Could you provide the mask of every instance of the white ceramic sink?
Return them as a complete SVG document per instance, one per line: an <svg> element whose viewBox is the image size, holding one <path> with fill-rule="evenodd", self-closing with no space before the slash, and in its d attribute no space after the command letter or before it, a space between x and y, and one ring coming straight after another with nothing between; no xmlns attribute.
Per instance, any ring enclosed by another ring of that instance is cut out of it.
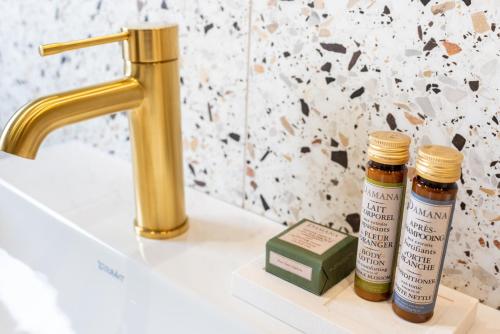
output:
<svg viewBox="0 0 500 334"><path fill-rule="evenodd" d="M1 333L21 331L31 333L127 333L160 332L165 329L165 323L169 323L176 332L200 329L201 324L221 329L216 312L194 296L182 292L163 281L145 266L126 257L72 224L62 217L29 199L2 183L0 190L0 200L2 204L0 214L0 266L2 270L0 277L0 300L3 306L0 320L3 326ZM195 313L197 321L191 321Z"/></svg>
<svg viewBox="0 0 500 334"><path fill-rule="evenodd" d="M168 241L153 241L136 237L132 229L133 207L131 171L128 163L108 156L76 143L70 143L42 151L36 161L14 158L0 159L0 333L261 333L296 332L291 328L230 296L231 271L261 253L265 240L279 231L280 227L255 216L191 190L187 190L188 211L191 227L187 234Z"/></svg>

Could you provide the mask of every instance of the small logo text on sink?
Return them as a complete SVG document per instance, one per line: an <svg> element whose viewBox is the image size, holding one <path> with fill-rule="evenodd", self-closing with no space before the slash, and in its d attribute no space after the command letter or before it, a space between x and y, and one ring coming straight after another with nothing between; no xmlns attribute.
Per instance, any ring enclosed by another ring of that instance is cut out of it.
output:
<svg viewBox="0 0 500 334"><path fill-rule="evenodd" d="M117 270L112 268L99 260L97 260L97 267L99 270L104 272L116 279L122 282L123 282L125 278L126 277L122 274Z"/></svg>

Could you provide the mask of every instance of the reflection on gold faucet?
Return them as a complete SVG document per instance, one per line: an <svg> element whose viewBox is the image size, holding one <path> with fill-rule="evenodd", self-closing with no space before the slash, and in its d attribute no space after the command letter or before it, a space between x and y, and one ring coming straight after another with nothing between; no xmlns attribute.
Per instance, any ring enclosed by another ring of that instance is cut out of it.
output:
<svg viewBox="0 0 500 334"><path fill-rule="evenodd" d="M142 236L155 239L167 239L183 233L187 228L187 219L184 202L181 126L178 60L178 29L176 25L125 29L120 33L73 42L49 44L40 47L40 55L49 55L74 49L119 41L124 41L124 56L126 63L126 77L120 80L47 96L29 103L16 112L7 124L0 138L0 149L6 152L30 159L34 159L42 141L51 131L64 126L88 119L124 110L130 109L129 116L135 184L136 213L135 230Z"/></svg>

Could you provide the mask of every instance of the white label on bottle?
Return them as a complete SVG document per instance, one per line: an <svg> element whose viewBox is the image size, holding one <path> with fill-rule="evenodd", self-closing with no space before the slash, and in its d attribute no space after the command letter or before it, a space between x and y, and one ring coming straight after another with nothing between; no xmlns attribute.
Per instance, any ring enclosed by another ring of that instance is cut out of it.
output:
<svg viewBox="0 0 500 334"><path fill-rule="evenodd" d="M397 266L395 284L395 303L401 308L413 313L426 313L432 311L434 304L441 273L442 260L444 256L446 241L453 211L453 201L434 201L415 195L413 191L408 202L406 223Z"/></svg>
<svg viewBox="0 0 500 334"><path fill-rule="evenodd" d="M395 247L397 242L397 235L401 204L404 188L402 184L381 183L366 179L364 185L361 216L356 265L356 272L357 276L366 281L374 283L389 283L391 278Z"/></svg>
<svg viewBox="0 0 500 334"><path fill-rule="evenodd" d="M273 265L301 277L310 281L312 278L312 267L310 267L294 260L271 251L269 255L269 262Z"/></svg>
<svg viewBox="0 0 500 334"><path fill-rule="evenodd" d="M345 238L345 234L336 231L324 226L308 221L306 221L280 237L279 239L298 246L320 255Z"/></svg>

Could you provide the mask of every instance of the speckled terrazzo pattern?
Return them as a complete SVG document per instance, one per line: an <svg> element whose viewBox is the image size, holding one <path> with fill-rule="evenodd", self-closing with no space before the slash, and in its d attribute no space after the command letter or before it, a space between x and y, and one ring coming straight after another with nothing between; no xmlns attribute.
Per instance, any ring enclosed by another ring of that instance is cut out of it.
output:
<svg viewBox="0 0 500 334"><path fill-rule="evenodd" d="M243 199L243 147L245 123L246 73L248 26L248 3L236 0L201 1L186 1L186 9L184 17L186 38L183 44L182 78L184 94L183 104L184 118L184 139L188 178L200 190L208 189L208 193L241 206Z"/></svg>
<svg viewBox="0 0 500 334"><path fill-rule="evenodd" d="M500 149L499 116L500 72L499 5L487 0L468 6L463 2L403 1L254 1L251 25L250 73L246 154L245 207L279 222L291 224L303 216L348 231L357 231L359 227L359 214L366 155L367 133L375 129L390 129L405 132L413 137L412 149L422 144L434 143L454 146L464 153L465 159L454 224L446 260L443 283L476 296L489 305L500 307L500 199Z"/></svg>
<svg viewBox="0 0 500 334"><path fill-rule="evenodd" d="M41 59L35 49L39 43L93 36L116 31L130 21L155 21L176 18L181 22L181 64L185 170L186 184L282 223L289 224L305 217L349 231L357 231L368 132L377 129L391 129L407 133L414 138L413 150L420 144L435 143L455 146L465 154L463 173L444 274L444 283L479 298L489 305L500 308L500 151L499 147L500 93L500 3L494 0L456 1L293 0L285 1L220 0L216 1L149 0L43 1L11 1L8 10L0 11L0 35L6 45L0 52L0 97L3 103L0 113L0 128L20 105L37 96L118 78L123 74L119 45L102 46ZM58 130L48 139L47 144L75 138L91 144L102 150L128 158L130 154L127 118L125 112Z"/></svg>

